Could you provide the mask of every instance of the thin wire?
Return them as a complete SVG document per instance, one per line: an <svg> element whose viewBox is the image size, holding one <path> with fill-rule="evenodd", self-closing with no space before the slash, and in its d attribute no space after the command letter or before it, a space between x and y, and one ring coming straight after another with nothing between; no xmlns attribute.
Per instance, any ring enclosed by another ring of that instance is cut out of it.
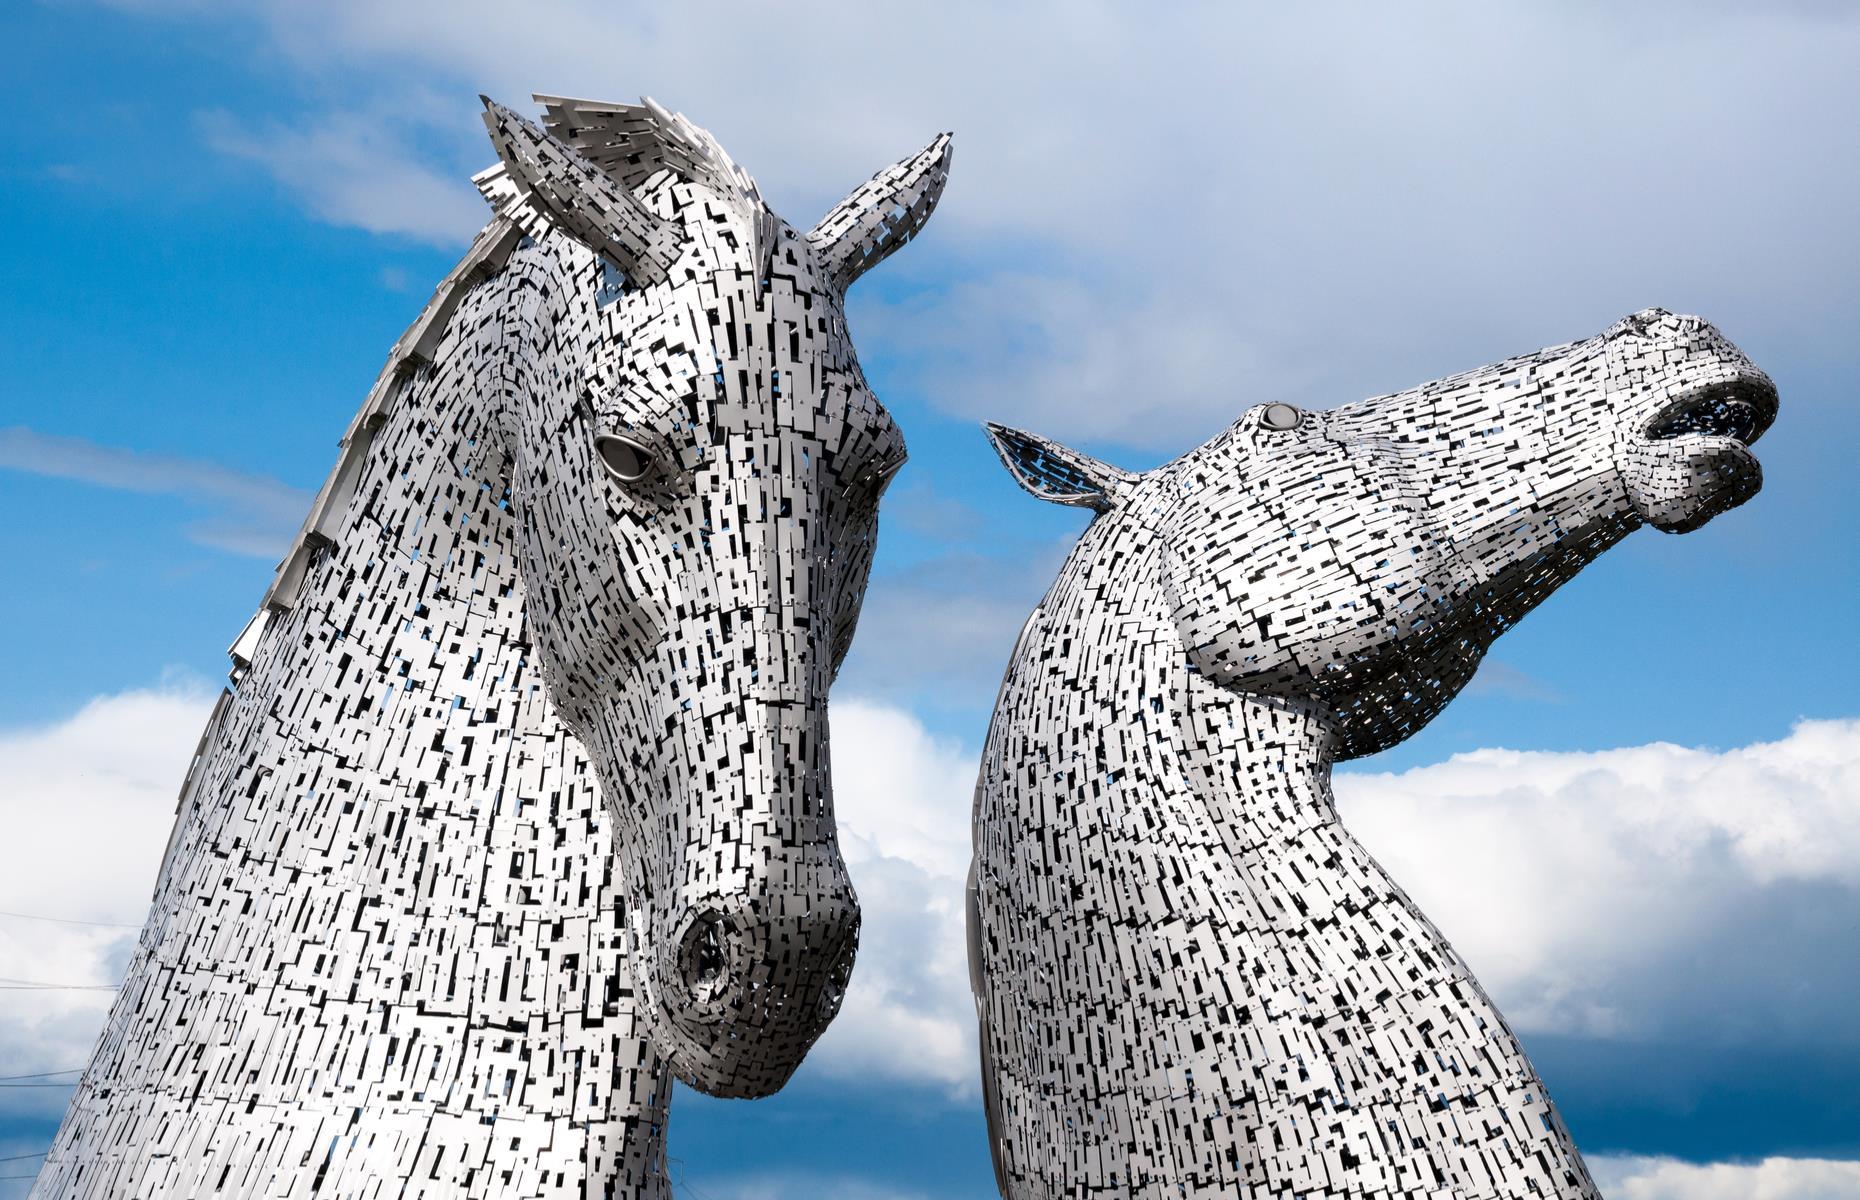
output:
<svg viewBox="0 0 1860 1200"><path fill-rule="evenodd" d="M49 1151L27 1154L8 1156L0 1156L0 1162L5 1162L18 1161L46 1157Z"/></svg>
<svg viewBox="0 0 1860 1200"><path fill-rule="evenodd" d="M676 1156L666 1155L667 1166L676 1168L677 1178L672 1180L668 1171L666 1176L676 1192L680 1192L696 1200L708 1200L709 1194L689 1182L686 1176L684 1160Z"/></svg>
<svg viewBox="0 0 1860 1200"><path fill-rule="evenodd" d="M4 1081L47 1078L53 1076L81 1072L84 1068L80 1067L53 1071L0 1076L0 1081Z"/></svg>
<svg viewBox="0 0 1860 1200"><path fill-rule="evenodd" d="M81 985L52 983L0 977L0 990L105 990L114 991L119 990L120 985Z"/></svg>
<svg viewBox="0 0 1860 1200"><path fill-rule="evenodd" d="M54 917L0 910L0 917L5 917L57 923L111 928L134 929L144 928L142 923L133 924L101 921L94 921Z"/></svg>

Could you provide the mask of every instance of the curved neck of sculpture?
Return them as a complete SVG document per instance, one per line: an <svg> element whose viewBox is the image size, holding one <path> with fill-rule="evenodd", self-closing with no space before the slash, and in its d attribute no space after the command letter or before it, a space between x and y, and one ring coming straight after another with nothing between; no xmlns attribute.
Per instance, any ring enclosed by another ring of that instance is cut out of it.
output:
<svg viewBox="0 0 1860 1200"><path fill-rule="evenodd" d="M1032 620L1005 679L978 781L971 924L990 1129L1005 1196L1021 1198L1103 1191L1225 1196L1291 1190L1370 1196L1400 1178L1471 1195L1494 1195L1493 1178L1516 1183L1515 1193L1596 1200L1580 1158L1510 1030L1449 944L1337 818L1330 785L1340 740L1338 718L1313 697L1269 697L1229 690L1196 673L1176 631L1153 543L1116 511L1093 523ZM1383 1129L1428 1130L1450 1103L1453 1120L1496 1141L1473 1157L1444 1156L1428 1138L1382 1138ZM1207 1124L1193 1155L1133 1139L1128 1130L1163 1108ZM1333 1158L1338 1128L1359 1130L1363 1149Z"/></svg>
<svg viewBox="0 0 1860 1200"><path fill-rule="evenodd" d="M430 366L408 380L370 443L346 506L281 612L275 612L236 691L217 711L182 805L151 915L118 1001L37 1187L41 1196L186 1196L220 1188L225 1165L332 1194L368 1190L370 1180L425 1178L453 1196L540 1194L563 1179L594 1194L617 1178L626 1194L666 1195L663 1142L669 1079L632 1021L609 825L586 754L553 712L525 634L524 596L493 434L480 403L497 360L472 340L492 336L502 289L495 283L472 292Z"/></svg>
<svg viewBox="0 0 1860 1200"><path fill-rule="evenodd" d="M1178 638L1157 559L1162 551L1154 541L1140 542L1136 557L1100 553L1101 546L1131 543L1116 527L1131 517L1116 514L1100 518L1088 529L1034 618L1040 629L1022 642L1022 660L1061 655L1089 663L1099 648L1118 657L1116 668L1079 670L1068 686L1103 693L1090 698L1107 716L1137 728L1153 752L1166 743L1183 761L1178 765L1192 791L1211 806L1211 815L1243 825L1272 819L1299 820L1306 804L1331 814L1330 776L1338 748L1336 716L1316 697L1278 697L1234 691L1215 685L1196 671ZM1268 791L1273 799L1265 812L1254 812L1248 796ZM1130 629L1172 633L1132 642Z"/></svg>

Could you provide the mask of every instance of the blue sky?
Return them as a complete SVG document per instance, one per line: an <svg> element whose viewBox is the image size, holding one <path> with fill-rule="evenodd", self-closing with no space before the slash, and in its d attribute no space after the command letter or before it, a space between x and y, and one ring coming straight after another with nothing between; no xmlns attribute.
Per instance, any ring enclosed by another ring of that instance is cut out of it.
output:
<svg viewBox="0 0 1860 1200"><path fill-rule="evenodd" d="M1642 1160L1860 1159L1860 1024L1846 999L1860 982L1860 821L1854 609L1860 241L1852 211L1860 183L1860 15L1839 4L1453 5L1184 6L1160 17L1125 6L689 6L335 3L309 8L201 0L59 1L0 10L9 59L0 207L13 234L0 265L0 498L5 688L0 690L0 814L43 839L16 852L81 880L86 851L31 799L64 776L50 749L118 717L176 729L173 752L123 761L122 805L174 787L199 706L386 352L483 217L466 177L490 161L475 94L522 105L530 90L625 98L646 92L713 131L787 218L803 226L870 173L952 127L958 142L949 195L922 238L858 285L849 309L868 374L907 432L913 459L886 499L879 564L836 704L918 741L923 804L960 828L961 792L1010 641L1085 518L1026 499L994 464L976 421L1019 423L1133 468L1164 462L1267 398L1325 407L1589 334L1651 303L1711 318L1779 383L1783 413L1760 447L1767 483L1759 498L1689 537L1636 533L1504 639L1471 690L1407 745L1359 765L1346 811L1469 957L1516 1022L1587 1153L1609 1157L1623 1196L1710 1196L1705 1168L1662 1176ZM884 1047L854 1031L818 1054L784 1095L750 1106L679 1096L672 1146L693 1196L836 1194L972 1196L991 1186L965 1047ZM1428 840L1532 862L1516 830L1543 822L1538 857L1573 865L1511 901L1533 912L1585 913L1577 888L1630 905L1606 938L1549 918L1528 938L1484 933L1461 881L1427 869ZM109 968L119 942L69 946L0 919L0 976ZM44 1148L63 1093L0 1091L0 1156ZM65 883L0 868L0 910L135 920L133 887L115 908L56 909ZM953 1022L948 982L868 952L860 960L938 1030ZM1606 875L1584 845L1639 845L1655 813L1678 832ZM89 1008L12 1018L81 1047ZM0 1074L48 1070L28 1039L0 1034ZM1453 755L1497 747L1538 754L1501 767L1444 767ZM1387 813L1470 816L1452 830L1400 826ZM1646 748L1658 742L1699 749L1684 762ZM121 848L127 874L160 846ZM1621 803L1591 803L1598 778Z"/></svg>

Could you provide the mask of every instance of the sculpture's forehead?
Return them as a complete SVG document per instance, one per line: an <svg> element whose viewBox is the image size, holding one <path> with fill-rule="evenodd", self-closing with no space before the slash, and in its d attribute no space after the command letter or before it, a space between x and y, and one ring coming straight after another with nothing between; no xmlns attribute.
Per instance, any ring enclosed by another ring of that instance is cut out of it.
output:
<svg viewBox="0 0 1860 1200"><path fill-rule="evenodd" d="M687 237L667 283L632 290L609 282L603 292L593 374L629 411L686 427L707 426L711 435L744 434L810 444L833 456L901 455L904 441L893 419L867 386L846 326L842 294L827 278L809 239L765 209L745 213L741 204L702 185L661 172L643 189L642 198L657 214L683 223Z"/></svg>
<svg viewBox="0 0 1860 1200"><path fill-rule="evenodd" d="M691 379L724 370L760 375L772 392L797 392L841 374L859 375L856 355L847 329L841 295L818 278L813 253L805 240L785 228L773 247L766 273L758 269L748 250L731 250L718 261L704 261L688 251L672 281L646 288L628 290L609 281L603 285L599 314L600 357L613 371L651 383L662 381L681 391Z"/></svg>
<svg viewBox="0 0 1860 1200"><path fill-rule="evenodd" d="M850 341L837 294L797 292L790 280L774 274L758 297L747 276L728 270L626 294L603 311L602 344L589 371L598 396L627 419L684 431L704 442L738 436L791 442L796 454L825 455L829 462L887 460L903 455L904 438L890 412L867 385Z"/></svg>
<svg viewBox="0 0 1860 1200"><path fill-rule="evenodd" d="M807 239L780 226L765 264L758 264L749 247L708 247L720 251L712 258L688 247L672 281L644 289L625 289L609 281L603 285L600 323L606 345L636 360L657 355L674 367L687 361L693 370L708 370L717 362L766 363L770 369L792 369L820 364L836 369L856 368L856 358L846 324L842 295L822 278L815 255Z"/></svg>
<svg viewBox="0 0 1860 1200"><path fill-rule="evenodd" d="M683 248L671 271L675 279L687 273L703 276L715 272L740 273L748 284L767 276L789 278L797 292L817 292L818 257L807 237L758 201L748 201L741 195L726 195L703 183L659 172L637 196L653 214L677 223L684 233Z"/></svg>

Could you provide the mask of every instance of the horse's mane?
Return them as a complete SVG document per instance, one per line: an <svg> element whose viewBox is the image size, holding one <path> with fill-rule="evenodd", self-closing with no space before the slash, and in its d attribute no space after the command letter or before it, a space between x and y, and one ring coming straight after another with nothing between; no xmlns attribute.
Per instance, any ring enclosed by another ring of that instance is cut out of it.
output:
<svg viewBox="0 0 1860 1200"><path fill-rule="evenodd" d="M501 162L474 176L472 181L494 210L494 218L480 231L459 263L443 278L416 319L395 342L382 369L340 441L339 454L255 613L229 649L235 686L245 671L272 614L291 610L310 562L319 550L335 545L335 532L353 494L375 433L381 428L403 389L421 367L430 365L452 316L471 287L501 270L526 233L539 237L548 227L546 215L516 186ZM645 97L637 106L536 94L533 99L545 106L544 126L552 136L579 152L622 186L634 191L663 170L708 188L737 207L752 223L758 244L758 262L774 240L775 222L750 175L735 164L708 132Z"/></svg>
<svg viewBox="0 0 1860 1200"><path fill-rule="evenodd" d="M395 342L382 369L340 441L340 452L254 615L228 651L233 663L232 678L235 685L246 670L271 615L293 608L306 571L317 551L335 545L335 534L359 478L375 433L383 426L401 391L421 366L429 365L455 310L473 285L500 270L523 236L524 230L511 216L499 213L476 237L462 259L440 283L416 319Z"/></svg>

